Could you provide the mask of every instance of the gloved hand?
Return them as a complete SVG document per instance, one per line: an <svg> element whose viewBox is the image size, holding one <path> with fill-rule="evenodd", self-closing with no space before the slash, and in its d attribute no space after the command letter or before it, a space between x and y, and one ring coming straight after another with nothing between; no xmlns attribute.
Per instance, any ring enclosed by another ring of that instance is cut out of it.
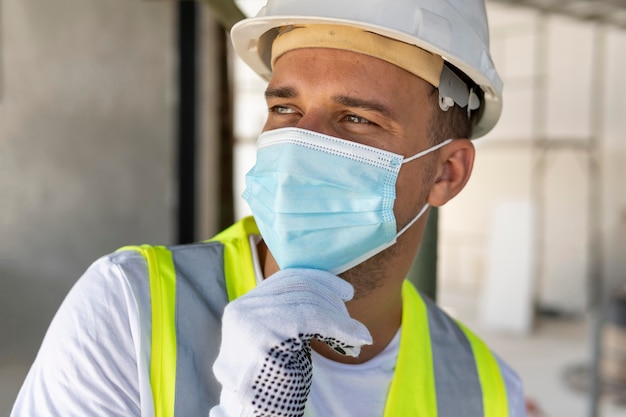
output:
<svg viewBox="0 0 626 417"><path fill-rule="evenodd" d="M213 368L215 376L222 385L220 404L211 409L209 417L268 417L272 416L291 417L302 416L312 381L312 369L310 351L310 340L317 337L339 352L355 357L359 355L361 346L372 343L371 336L365 326L349 316L345 302L353 297L353 288L349 283L325 271L305 269L289 269L278 272L260 283L258 287L227 305L223 317L222 339L220 351Z"/></svg>

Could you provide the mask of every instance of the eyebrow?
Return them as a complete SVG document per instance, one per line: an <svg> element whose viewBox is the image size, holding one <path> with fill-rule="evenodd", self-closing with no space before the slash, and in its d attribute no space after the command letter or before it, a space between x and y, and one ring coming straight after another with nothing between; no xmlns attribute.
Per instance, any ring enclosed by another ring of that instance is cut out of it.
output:
<svg viewBox="0 0 626 417"><path fill-rule="evenodd" d="M349 107L358 108L370 111L374 111L379 113L385 117L390 118L392 117L392 112L388 107L379 101L359 98L351 96L341 95L337 95L332 98L337 103ZM291 87L286 86L284 87L268 88L265 92L265 99L274 98L295 98L299 95L296 89Z"/></svg>
<svg viewBox="0 0 626 417"><path fill-rule="evenodd" d="M345 106L364 109L364 110L375 111L388 118L392 117L392 112L387 106L382 103L378 101L353 97L349 96L339 95L334 97L334 101Z"/></svg>
<svg viewBox="0 0 626 417"><path fill-rule="evenodd" d="M278 87L276 88L270 88L266 89L265 94L265 99L272 98L293 98L298 96L297 92L294 88L290 87Z"/></svg>

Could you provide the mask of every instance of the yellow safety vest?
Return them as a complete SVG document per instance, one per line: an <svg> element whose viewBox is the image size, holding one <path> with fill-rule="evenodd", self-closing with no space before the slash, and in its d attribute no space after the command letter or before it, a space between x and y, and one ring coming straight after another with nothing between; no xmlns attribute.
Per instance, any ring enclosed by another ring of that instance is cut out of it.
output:
<svg viewBox="0 0 626 417"><path fill-rule="evenodd" d="M463 325L449 318L430 301L420 295L409 281L404 282L402 292L403 303L402 326L399 353L385 408L385 417L407 416L434 417L509 417L507 388L500 368L501 364L484 343ZM177 335L176 304L177 274L170 247L142 245L127 247L120 249L139 251L146 259L149 273L152 317L152 340L150 367L150 377L156 417L174 417L177 374ZM246 218L207 242L223 246L223 271L228 300L234 300L256 286L256 279L248 237L259 233L253 218Z"/></svg>

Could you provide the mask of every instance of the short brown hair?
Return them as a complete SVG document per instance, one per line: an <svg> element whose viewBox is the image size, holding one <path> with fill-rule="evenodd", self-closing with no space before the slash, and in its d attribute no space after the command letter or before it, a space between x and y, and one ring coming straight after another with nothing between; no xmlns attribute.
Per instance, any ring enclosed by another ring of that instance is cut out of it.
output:
<svg viewBox="0 0 626 417"><path fill-rule="evenodd" d="M439 96L438 91L435 87L431 95L432 113L428 131L431 141L434 145L450 138L454 139L459 138L470 138L472 133L472 124L470 119L467 114L467 110L456 105L450 108L446 111L442 110L439 105Z"/></svg>

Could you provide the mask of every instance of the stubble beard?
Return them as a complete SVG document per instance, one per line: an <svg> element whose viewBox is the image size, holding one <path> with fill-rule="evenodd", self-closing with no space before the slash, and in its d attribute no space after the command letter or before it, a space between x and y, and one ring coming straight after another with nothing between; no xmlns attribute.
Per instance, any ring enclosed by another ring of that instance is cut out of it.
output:
<svg viewBox="0 0 626 417"><path fill-rule="evenodd" d="M388 266L393 260L397 251L397 244L394 244L371 258L340 274L339 276L351 284L354 289L354 295L353 300L358 300L365 297L370 294L375 290L383 286L387 280L386 275L389 269Z"/></svg>

